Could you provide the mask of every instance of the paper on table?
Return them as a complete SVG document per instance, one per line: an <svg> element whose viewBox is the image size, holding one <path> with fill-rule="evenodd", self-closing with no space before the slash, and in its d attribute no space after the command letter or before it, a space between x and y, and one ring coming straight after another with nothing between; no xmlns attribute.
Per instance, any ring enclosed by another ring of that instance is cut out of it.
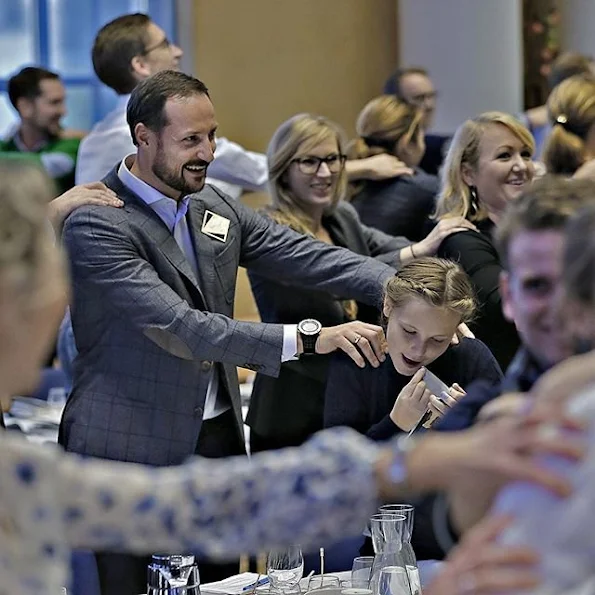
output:
<svg viewBox="0 0 595 595"><path fill-rule="evenodd" d="M255 573L246 572L244 573L238 574L216 582L201 584L200 588L202 592L217 594L238 595L246 595L245 588L254 584L259 578L266 578L264 575Z"/></svg>

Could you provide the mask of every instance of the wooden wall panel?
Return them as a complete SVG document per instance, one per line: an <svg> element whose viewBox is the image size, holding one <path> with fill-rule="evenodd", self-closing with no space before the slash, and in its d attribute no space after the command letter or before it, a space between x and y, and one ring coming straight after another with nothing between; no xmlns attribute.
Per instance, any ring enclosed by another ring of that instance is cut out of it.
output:
<svg viewBox="0 0 595 595"><path fill-rule="evenodd" d="M325 115L344 127L349 136L353 135L356 116L367 101L381 92L385 79L397 65L397 0L195 0L183 14L194 23L187 27L182 26L185 52L190 51L195 74L209 86L216 111L220 134L253 150L264 151L273 132L285 119L299 112L307 111ZM256 319L258 314L252 298L245 270L239 272L235 310L236 319ZM246 203L258 208L267 199L261 195L246 196Z"/></svg>
<svg viewBox="0 0 595 595"><path fill-rule="evenodd" d="M264 151L271 135L282 121L300 111L309 111L323 114L337 121L352 135L356 116L365 103L381 91L384 81L397 63L397 4L395 0L196 0L194 7L195 32L193 60L197 76L206 82L211 91L220 125L221 134L253 149Z"/></svg>

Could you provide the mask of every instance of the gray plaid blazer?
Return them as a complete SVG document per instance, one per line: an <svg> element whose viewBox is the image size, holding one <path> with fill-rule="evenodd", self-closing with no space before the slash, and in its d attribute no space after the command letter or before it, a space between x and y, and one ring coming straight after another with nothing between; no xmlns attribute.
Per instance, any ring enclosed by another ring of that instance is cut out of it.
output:
<svg viewBox="0 0 595 595"><path fill-rule="evenodd" d="M72 322L79 355L75 361L73 389L62 418L60 441L70 451L103 458L157 465L177 465L196 450L211 367L219 374L220 388L229 399L236 416L238 432L243 431L236 365L274 376L279 374L283 339L282 325L233 321L233 307L238 266L245 266L262 275L296 285L311 286L371 304L379 304L383 282L395 271L389 266L306 237L274 223L209 186L191 198L188 211L189 225L195 246L199 270L197 279L170 231L155 212L120 182L115 168L103 181L125 202L123 209L91 206L79 208L67 219L62 236L70 258L73 289ZM201 232L207 210L231 221L225 243Z"/></svg>

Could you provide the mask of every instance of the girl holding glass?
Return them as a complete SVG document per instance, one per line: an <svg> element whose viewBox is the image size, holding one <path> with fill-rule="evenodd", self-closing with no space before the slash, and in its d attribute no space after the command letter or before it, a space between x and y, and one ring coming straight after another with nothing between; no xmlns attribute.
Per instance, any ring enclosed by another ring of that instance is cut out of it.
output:
<svg viewBox="0 0 595 595"><path fill-rule="evenodd" d="M451 344L451 339L459 324L471 321L475 310L475 302L469 278L456 263L433 257L426 257L408 263L387 283L383 308L389 357L377 368L352 366L345 358L333 357L326 389L324 419L325 427L348 426L375 440L385 440L401 432L407 432L414 428L429 407L435 419L465 395L464 388L473 381L482 379L496 384L501 377L501 370L487 347L477 339L464 338L456 345ZM426 369L432 372L449 387L448 394L433 395L423 379Z"/></svg>

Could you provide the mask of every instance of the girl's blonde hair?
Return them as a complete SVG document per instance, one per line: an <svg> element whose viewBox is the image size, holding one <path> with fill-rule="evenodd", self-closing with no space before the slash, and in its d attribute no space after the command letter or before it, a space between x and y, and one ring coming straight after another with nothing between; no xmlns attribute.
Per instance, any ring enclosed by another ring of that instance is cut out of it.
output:
<svg viewBox="0 0 595 595"><path fill-rule="evenodd" d="M479 221L487 218L487 211L479 200L476 204L472 199L470 188L464 181L462 173L463 165L467 165L472 170L477 170L480 156L481 141L486 131L495 125L503 125L534 153L535 149L535 143L533 137L527 128L517 119L509 114L495 111L484 113L475 118L465 121L457 130L450 145L441 173L441 189L438 197L436 210L434 214L434 219L459 216L464 217L472 221Z"/></svg>
<svg viewBox="0 0 595 595"><path fill-rule="evenodd" d="M472 286L468 276L458 264L449 260L432 257L422 257L405 264L395 275L388 280L385 291L385 302L394 307L401 307L412 298L421 298L431 305L453 311L460 315L462 322L468 322L472 320L476 307L476 303Z"/></svg>
<svg viewBox="0 0 595 595"><path fill-rule="evenodd" d="M548 112L553 127L548 137L544 148L543 157L548 173L566 175L572 175L587 160L585 143L588 132L595 121L595 79L590 76L576 75L564 81L554 88L549 97L547 103Z"/></svg>
<svg viewBox="0 0 595 595"><path fill-rule="evenodd" d="M43 280L47 281L44 272L47 268L48 259L53 257L61 259L61 254L54 244L47 213L48 204L55 195L55 187L52 180L38 167L18 158L0 159L0 289L3 299L19 299L26 305L33 305L49 296Z"/></svg>
<svg viewBox="0 0 595 595"><path fill-rule="evenodd" d="M295 116L281 124L274 134L268 146L267 153L269 180L269 186L272 202L271 206L267 211L270 217L277 221L305 234L312 235L312 221L296 201L289 187L287 176L289 168L299 152L305 154L327 140L336 140L338 153L343 155L345 144L344 136L339 126L324 117L303 113ZM347 178L344 167L338 175L335 194L330 210L344 197L347 184Z"/></svg>

